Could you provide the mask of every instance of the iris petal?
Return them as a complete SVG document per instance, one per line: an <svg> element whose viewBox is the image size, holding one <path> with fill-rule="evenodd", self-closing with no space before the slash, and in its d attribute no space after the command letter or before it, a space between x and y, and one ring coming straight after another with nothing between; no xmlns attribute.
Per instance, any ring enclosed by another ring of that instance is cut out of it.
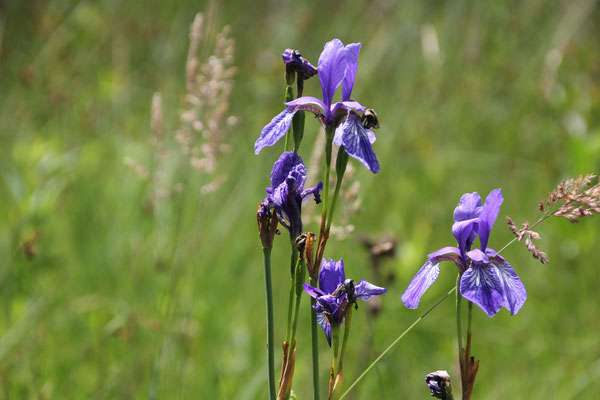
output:
<svg viewBox="0 0 600 400"><path fill-rule="evenodd" d="M352 43L345 46L346 56L346 73L343 81L342 88L342 100L349 100L350 98L357 71L358 65L358 59L360 51L361 45L360 43Z"/></svg>
<svg viewBox="0 0 600 400"><path fill-rule="evenodd" d="M372 284L365 280L361 280L358 284L355 285L355 295L356 299L361 299L359 300L367 301L373 297L373 296L382 294L387 292L386 289Z"/></svg>
<svg viewBox="0 0 600 400"><path fill-rule="evenodd" d="M264 147L271 146L277 142L280 138L284 136L291 126L293 116L299 109L295 107L288 107L272 119L270 123L263 128L259 137L256 141L254 146L255 154L259 154Z"/></svg>
<svg viewBox="0 0 600 400"><path fill-rule="evenodd" d="M344 282L345 278L345 274L344 270L343 259L340 259L337 263L332 259L328 259L327 261L323 259L319 275L319 286L322 291L328 294L333 293L340 284Z"/></svg>
<svg viewBox="0 0 600 400"><path fill-rule="evenodd" d="M318 298L316 297L324 296L325 294L323 291L317 288L313 287L308 284L304 283L303 286L304 290L313 298Z"/></svg>
<svg viewBox="0 0 600 400"><path fill-rule="evenodd" d="M328 344L331 348L331 328L329 323L326 318L322 312L316 314L317 323L320 325L324 332L326 336Z"/></svg>
<svg viewBox="0 0 600 400"><path fill-rule="evenodd" d="M515 315L520 309L524 303L527 297L527 293L523 284L511 265L507 261L500 257L495 257L490 260L490 266L495 268L503 288L504 300L504 307L508 309L511 313L511 315Z"/></svg>
<svg viewBox="0 0 600 400"><path fill-rule="evenodd" d="M329 113L333 98L335 92L344 79L346 68L346 53L343 43L338 39L334 39L325 44L323 51L320 56L318 63L318 69L319 79L322 87L323 99L325 106L325 112Z"/></svg>
<svg viewBox="0 0 600 400"><path fill-rule="evenodd" d="M495 270L489 267L485 264L475 265L466 270L461 279L460 284L460 289L462 296L479 306L489 317L493 317L497 313L504 303L503 286Z"/></svg>
<svg viewBox="0 0 600 400"><path fill-rule="evenodd" d="M340 124L336 129L334 139L334 143L339 146L343 145L347 154L358 160L369 169L372 173L379 173L380 167L377 158L372 148L370 138L358 117L353 114L349 114L345 121Z"/></svg>
<svg viewBox="0 0 600 400"><path fill-rule="evenodd" d="M439 262L433 262L430 258L417 273L411 281L408 287L402 296L401 300L407 308L413 309L417 308L418 305L422 296L425 292L438 277L440 270Z"/></svg>
<svg viewBox="0 0 600 400"><path fill-rule="evenodd" d="M491 229L498 215L503 199L501 189L493 189L487 197L481 211L480 217L479 236L482 251L486 249Z"/></svg>

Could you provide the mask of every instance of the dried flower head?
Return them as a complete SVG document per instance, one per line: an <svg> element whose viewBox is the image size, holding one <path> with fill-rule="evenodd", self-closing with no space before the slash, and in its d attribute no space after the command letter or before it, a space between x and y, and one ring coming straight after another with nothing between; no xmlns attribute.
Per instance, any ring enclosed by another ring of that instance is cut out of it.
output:
<svg viewBox="0 0 600 400"><path fill-rule="evenodd" d="M589 217L594 215L600 213L600 182L593 184L596 177L593 173L585 176L581 175L577 178L563 181L557 185L555 189L551 192L545 201L541 201L538 207L544 214L536 223L530 226L526 221L519 230L511 218L507 216L507 223L511 231L520 242L525 237L525 246L535 259L539 259L542 264L550 263L547 255L536 246L533 240L540 240L540 234L530 229L550 217L562 217L573 223L577 223L583 217ZM556 210L552 211L552 206L556 204L560 204Z"/></svg>

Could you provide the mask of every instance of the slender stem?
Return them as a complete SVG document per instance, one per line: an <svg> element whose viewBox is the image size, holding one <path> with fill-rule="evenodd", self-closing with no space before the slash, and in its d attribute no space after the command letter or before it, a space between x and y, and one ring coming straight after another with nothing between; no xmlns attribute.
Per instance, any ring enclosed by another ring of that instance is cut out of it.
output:
<svg viewBox="0 0 600 400"><path fill-rule="evenodd" d="M296 261L298 257L298 252L295 246L292 243L291 262L291 269L290 288L288 300L288 313L287 322L286 337L285 341L290 344L293 316L295 288L296 284L295 277ZM291 345L288 347L291 349Z"/></svg>
<svg viewBox="0 0 600 400"><path fill-rule="evenodd" d="M344 336L341 350L339 359L338 372L342 366L343 359L345 352L348 340L352 320L353 308L354 308L352 304L349 304L347 310L346 308L345 323Z"/></svg>
<svg viewBox="0 0 600 400"><path fill-rule="evenodd" d="M327 222L325 231L327 234L330 230L334 214L335 209L339 195L348 160L348 155L345 151L343 146L341 146L338 151L338 154L336 164L336 171L337 175L336 184L329 214L327 218Z"/></svg>
<svg viewBox="0 0 600 400"><path fill-rule="evenodd" d="M318 325L316 317L316 311L312 307L316 300L313 298L311 298L311 329L312 351L313 377L313 400L320 400L319 389L319 364L318 341ZM317 280L310 277L310 285L316 288L317 284Z"/></svg>
<svg viewBox="0 0 600 400"><path fill-rule="evenodd" d="M365 370L349 387L340 397L340 400L344 398L364 377L392 348L424 318L444 300L458 288L455 286L446 294L435 303L411 325L396 339L368 366Z"/></svg>
<svg viewBox="0 0 600 400"><path fill-rule="evenodd" d="M461 310L461 302L462 296L460 292L460 282L461 276L460 271L457 277L456 290L456 312L457 332L458 352L461 368L462 369L462 331Z"/></svg>
<svg viewBox="0 0 600 400"><path fill-rule="evenodd" d="M325 152L326 160L324 181L323 196L323 208L321 220L321 235L324 231L325 225L327 217L328 204L329 184L330 169L331 165L332 149L332 137L330 140L328 132L327 134Z"/></svg>
<svg viewBox="0 0 600 400"><path fill-rule="evenodd" d="M554 214L552 213L546 213L532 225L528 229L532 229L549 218ZM503 251L519 239L516 236L497 252L497 254L501 253Z"/></svg>
<svg viewBox="0 0 600 400"><path fill-rule="evenodd" d="M339 326L333 327L332 325L331 330L332 339L333 361L332 365L334 380L337 373L337 369L339 356Z"/></svg>
<svg viewBox="0 0 600 400"><path fill-rule="evenodd" d="M302 285L304 283L306 267L303 259L299 257L296 269L296 280L295 291L296 295L295 304L295 308L292 329L291 341L295 339L296 334L301 298L303 292Z"/></svg>
<svg viewBox="0 0 600 400"><path fill-rule="evenodd" d="M267 342L268 364L268 375L269 397L270 400L275 400L276 396L274 362L274 345L273 322L273 299L272 292L271 269L271 248L263 248L264 262L265 289L266 295L267 328Z"/></svg>
<svg viewBox="0 0 600 400"><path fill-rule="evenodd" d="M471 301L468 301L468 322L467 331L467 335L470 336L472 330L471 329L472 316L473 304Z"/></svg>
<svg viewBox="0 0 600 400"><path fill-rule="evenodd" d="M333 139L335 131L333 128L327 127L326 130L325 157L325 170L323 196L323 206L319 234L315 264L320 267L329 233L325 230L328 212L329 190L329 181L331 165Z"/></svg>
<svg viewBox="0 0 600 400"><path fill-rule="evenodd" d="M293 92L293 88L291 86L287 86L286 89L284 99L285 97L285 102L289 102L293 100L294 98ZM285 138L285 145L284 150L287 151L289 150L289 146L291 142L290 138L292 134L291 130L288 130L288 131Z"/></svg>

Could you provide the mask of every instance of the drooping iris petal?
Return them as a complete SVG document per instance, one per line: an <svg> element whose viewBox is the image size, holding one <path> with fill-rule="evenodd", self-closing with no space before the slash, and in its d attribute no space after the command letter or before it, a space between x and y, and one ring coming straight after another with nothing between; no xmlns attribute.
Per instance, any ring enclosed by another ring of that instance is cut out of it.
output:
<svg viewBox="0 0 600 400"><path fill-rule="evenodd" d="M360 51L361 45L360 43L352 43L345 46L346 54L346 73L342 85L342 98L344 101L350 99L351 94L357 71L358 65L358 59Z"/></svg>
<svg viewBox="0 0 600 400"><path fill-rule="evenodd" d="M361 299L359 300L367 301L374 296L382 294L387 292L386 289L372 284L365 280L361 280L358 284L355 285L355 295L356 299Z"/></svg>
<svg viewBox="0 0 600 400"><path fill-rule="evenodd" d="M271 146L284 136L291 126L293 116L299 109L295 107L288 107L272 119L270 123L263 128L259 137L256 141L254 146L255 154L259 154L264 147Z"/></svg>
<svg viewBox="0 0 600 400"><path fill-rule="evenodd" d="M331 327L328 321L322 312L317 312L316 319L317 319L317 323L320 325L324 332L326 336L328 344L331 348Z"/></svg>
<svg viewBox="0 0 600 400"><path fill-rule="evenodd" d="M481 245L481 249L484 250L487 246L488 241L491 229L498 215L501 205L503 202L503 197L500 189L494 189L488 195L483 206L480 214L479 237Z"/></svg>
<svg viewBox="0 0 600 400"><path fill-rule="evenodd" d="M440 271L440 267L438 262L435 262L430 259L421 268L413 278L401 299L405 306L410 309L416 309L422 296L425 292L437 278Z"/></svg>
<svg viewBox="0 0 600 400"><path fill-rule="evenodd" d="M524 303L527 297L527 293L523 284L511 265L501 257L493 257L490 261L490 268L495 268L502 286L503 288L504 302L503 306L511 312L511 315L515 315L520 309Z"/></svg>
<svg viewBox="0 0 600 400"><path fill-rule="evenodd" d="M488 267L489 265L474 263L462 276L460 283L460 289L462 296L479 306L489 317L493 317L504 304L503 285L498 276L496 270Z"/></svg>
<svg viewBox="0 0 600 400"><path fill-rule="evenodd" d="M331 346L331 325L338 326L342 324L344 320L344 315L338 302L340 300L330 295L326 295L317 298L313 306L317 314L317 321L322 328L327 338L329 346Z"/></svg>
<svg viewBox="0 0 600 400"><path fill-rule="evenodd" d="M370 139L359 118L353 114L349 114L347 118L336 129L334 139L334 143L339 146L343 145L347 154L358 160L369 169L372 173L379 173L380 167L377 158L372 148Z"/></svg>
<svg viewBox="0 0 600 400"><path fill-rule="evenodd" d="M319 286L321 290L328 294L333 293L336 289L345 279L345 275L343 263L343 258L336 262L332 259L327 260L323 260L319 274Z"/></svg>
<svg viewBox="0 0 600 400"><path fill-rule="evenodd" d="M343 43L338 39L333 39L325 44L324 49L320 56L318 63L318 67L319 79L322 87L323 99L325 106L325 114L329 113L333 98L335 92L344 79L346 68L346 53Z"/></svg>

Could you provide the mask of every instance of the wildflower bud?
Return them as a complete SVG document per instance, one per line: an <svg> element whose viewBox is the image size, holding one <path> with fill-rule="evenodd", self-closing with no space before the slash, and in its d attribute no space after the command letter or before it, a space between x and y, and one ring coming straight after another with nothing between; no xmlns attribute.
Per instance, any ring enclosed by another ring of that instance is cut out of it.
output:
<svg viewBox="0 0 600 400"><path fill-rule="evenodd" d="M296 75L295 72L294 66L291 64L286 64L285 77L286 83L288 86L292 86L294 84Z"/></svg>
<svg viewBox="0 0 600 400"><path fill-rule="evenodd" d="M294 116L292 122L293 132L294 144L294 148L297 153L301 142L303 138L305 119L304 111L298 111ZM302 96L300 89L298 91L298 96Z"/></svg>
<svg viewBox="0 0 600 400"><path fill-rule="evenodd" d="M307 267L309 274L310 278L317 279L319 272L315 265L314 255L314 251L315 235L311 232L306 232L305 249L305 256Z"/></svg>
<svg viewBox="0 0 600 400"><path fill-rule="evenodd" d="M337 154L336 165L336 173L339 180L344 174L347 166L348 160L349 157L347 151L346 153L345 148L344 146L340 146L340 147Z"/></svg>
<svg viewBox="0 0 600 400"><path fill-rule="evenodd" d="M451 388L450 377L446 370L440 370L431 373L426 376L426 382L428 386L431 391L431 396L437 398L442 399L449 400L453 398Z"/></svg>
<svg viewBox="0 0 600 400"><path fill-rule="evenodd" d="M286 49L282 55L282 59L286 66L286 82L290 87L294 81L294 72L297 73L298 79L299 81L308 79L317 73L317 69L306 60L302 56L298 50Z"/></svg>
<svg viewBox="0 0 600 400"><path fill-rule="evenodd" d="M258 228L263 248L272 248L273 239L277 231L278 220L276 216L268 209L263 201L261 201L258 206L257 217Z"/></svg>

